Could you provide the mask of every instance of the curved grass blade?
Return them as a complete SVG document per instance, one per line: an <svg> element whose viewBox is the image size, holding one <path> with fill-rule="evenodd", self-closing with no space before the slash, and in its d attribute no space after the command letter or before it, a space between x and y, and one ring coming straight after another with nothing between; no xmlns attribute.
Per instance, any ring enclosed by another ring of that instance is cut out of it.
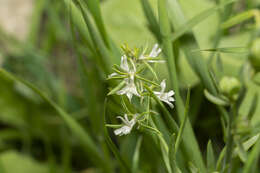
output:
<svg viewBox="0 0 260 173"><path fill-rule="evenodd" d="M150 30L151 30L157 39L160 44L161 40L161 37L159 25L154 13L148 0L141 0L143 10L147 20L148 21Z"/></svg>
<svg viewBox="0 0 260 173"><path fill-rule="evenodd" d="M100 64L102 65L105 73L108 74L109 74L109 67L108 69L110 63L109 58L110 60L110 52L105 45L103 41L100 37L100 36L96 30L96 29L91 22L89 15L86 8L84 8L84 5L81 0L77 0L78 2L79 7L81 11L83 18L88 29L93 43L94 43L94 47L95 47L97 52L99 55L98 57L97 55Z"/></svg>
<svg viewBox="0 0 260 173"><path fill-rule="evenodd" d="M135 150L133 157L133 172L135 172L133 173L138 172L138 167L140 154L140 150L142 142L142 138L143 140L142 136L140 136L137 141L136 147Z"/></svg>
<svg viewBox="0 0 260 173"><path fill-rule="evenodd" d="M190 99L190 88L188 88L188 91L186 101L185 109L184 118L181 124L176 140L175 147L174 152L175 150L175 155L178 151L178 150L181 140L183 134L184 128L186 124L186 122L188 118L189 109Z"/></svg>
<svg viewBox="0 0 260 173"><path fill-rule="evenodd" d="M178 76L177 78L175 59L173 52L172 40L170 39L171 29L170 23L168 15L168 7L167 0L158 0L158 4L159 24L162 37L162 49L167 61L169 75L171 80L171 84L175 92L176 104L177 109L178 117L180 121L183 121L184 117L183 117L185 110L184 106L183 101L180 94L178 82ZM188 119L186 128L183 135L184 137L184 149L188 156L189 155L191 160L195 162L198 167L203 171L205 170L205 166L203 160L196 138L189 120ZM192 143L194 145L189 145Z"/></svg>
<svg viewBox="0 0 260 173"><path fill-rule="evenodd" d="M74 135L77 136L83 147L83 148L90 157L92 162L99 166L103 167L105 171L106 169L106 162L105 164L101 153L94 142L91 138L90 136L71 116L54 102L46 95L32 84L17 77L8 72L3 69L0 69L0 75L14 82L18 82L23 84L29 88L37 94L45 101L51 105L57 112L58 114L64 121Z"/></svg>
<svg viewBox="0 0 260 173"><path fill-rule="evenodd" d="M209 140L208 144L207 145L207 168L209 172L211 172L215 171L215 158L213 149L211 141Z"/></svg>
<svg viewBox="0 0 260 173"><path fill-rule="evenodd" d="M222 22L221 28L223 29L227 29L233 26L243 22L244 21L256 16L259 11L255 9L253 10L249 10L241 13L232 17L223 23Z"/></svg>
<svg viewBox="0 0 260 173"><path fill-rule="evenodd" d="M101 5L99 0L83 0L86 4L93 17L101 35L104 41L109 48L109 43L107 34L104 23L102 17L101 13L100 6Z"/></svg>
<svg viewBox="0 0 260 173"><path fill-rule="evenodd" d="M192 28L210 16L216 12L221 8L222 8L227 5L231 3L235 2L235 0L232 0L225 2L215 7L210 8L202 12L195 16L191 19L182 25L183 26L178 27L177 31L172 34L171 35L171 41L175 41L182 36L187 32L191 30L191 28Z"/></svg>

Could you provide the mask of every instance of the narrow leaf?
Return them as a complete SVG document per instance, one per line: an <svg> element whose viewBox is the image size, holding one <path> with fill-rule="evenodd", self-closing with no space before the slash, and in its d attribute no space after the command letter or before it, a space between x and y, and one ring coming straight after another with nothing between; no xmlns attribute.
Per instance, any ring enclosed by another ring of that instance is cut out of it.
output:
<svg viewBox="0 0 260 173"><path fill-rule="evenodd" d="M256 163L258 159L260 154L260 141L259 138L256 144L253 148L248 157L248 159L245 164L243 171L243 173L248 173L255 172L258 170L252 170L252 168L255 161Z"/></svg>
<svg viewBox="0 0 260 173"><path fill-rule="evenodd" d="M178 30L171 35L171 41L175 41L183 35L188 31L189 31L195 26L210 16L216 12L221 8L229 4L234 2L234 0L230 0L230 1L225 2L221 4L218 6L210 8L202 12L195 16L191 19L178 28Z"/></svg>
<svg viewBox="0 0 260 173"><path fill-rule="evenodd" d="M183 133L186 123L186 122L188 118L189 109L190 95L190 90L188 87L188 91L186 101L185 109L184 118L181 124L176 140L175 147L175 153L177 153L182 137Z"/></svg>
<svg viewBox="0 0 260 173"><path fill-rule="evenodd" d="M133 159L133 172L135 172L133 173L138 172L138 167L140 154L140 150L142 141L142 136L140 136L137 141L136 147L134 152Z"/></svg>
<svg viewBox="0 0 260 173"><path fill-rule="evenodd" d="M92 161L98 165L101 165L105 167L105 164L101 154L99 150L93 141L90 136L72 117L54 102L46 95L32 84L17 77L8 72L3 69L0 69L0 75L12 81L21 83L28 87L29 88L37 94L45 101L51 105L57 112L67 125L75 136L77 136L83 146L85 151L91 156Z"/></svg>
<svg viewBox="0 0 260 173"><path fill-rule="evenodd" d="M222 29L226 29L231 27L242 22L251 18L254 17L257 12L257 10L248 10L250 11L246 11L241 13L237 15L232 17L223 23L222 23L221 27Z"/></svg>
<svg viewBox="0 0 260 173"><path fill-rule="evenodd" d="M248 51L249 51L247 47L221 47L223 48L219 48L205 49L193 50L193 52L202 51L212 52L225 53L231 53L235 54L248 53Z"/></svg>
<svg viewBox="0 0 260 173"><path fill-rule="evenodd" d="M217 105L224 106L226 106L230 104L226 101L220 98L215 96L210 93L205 89L204 92L206 98L213 103Z"/></svg>
<svg viewBox="0 0 260 173"><path fill-rule="evenodd" d="M207 168L209 172L213 172L215 169L215 158L213 149L211 141L209 140L208 144L207 145Z"/></svg>

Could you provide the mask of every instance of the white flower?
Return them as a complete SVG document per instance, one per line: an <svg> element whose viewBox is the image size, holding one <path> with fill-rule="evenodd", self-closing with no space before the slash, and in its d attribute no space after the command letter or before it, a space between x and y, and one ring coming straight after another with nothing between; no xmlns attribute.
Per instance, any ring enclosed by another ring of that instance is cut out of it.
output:
<svg viewBox="0 0 260 173"><path fill-rule="evenodd" d="M160 49L158 44L155 44L152 50L149 55L149 57L155 58L156 57L161 53L161 47Z"/></svg>
<svg viewBox="0 0 260 173"><path fill-rule="evenodd" d="M134 77L136 72L136 68L134 62L130 60L131 64L132 64L132 68L129 67L126 55L123 55L121 58L121 62L120 67L128 74L125 77L124 82L125 80L125 87L118 91L117 92L118 95L122 95L126 94L130 101L131 101L133 95L140 96L138 92L134 81L135 81ZM109 75L109 78L116 76L124 76L117 73L113 73Z"/></svg>
<svg viewBox="0 0 260 173"><path fill-rule="evenodd" d="M126 135L130 133L133 127L136 123L136 115L134 115L134 116L129 122L128 116L127 118L127 113L126 115L125 113L124 118L120 116L116 117L119 118L124 124L124 125L118 129L114 130L115 135L120 135L118 136Z"/></svg>
<svg viewBox="0 0 260 173"><path fill-rule="evenodd" d="M173 90L171 90L168 92L164 92L166 87L166 85L165 80L163 80L160 85L161 87L161 91L159 92L154 91L154 93L161 101L165 102L172 108L175 106L170 102L174 102L175 101L173 97L174 93L175 94Z"/></svg>
<svg viewBox="0 0 260 173"><path fill-rule="evenodd" d="M117 92L118 95L122 95L126 94L130 101L130 103L133 95L140 96L138 92L137 93L137 89L133 79L129 78L127 78L125 79L126 85L126 86L120 90L118 91Z"/></svg>
<svg viewBox="0 0 260 173"><path fill-rule="evenodd" d="M126 73L130 73L130 70L128 64L126 55L123 55L121 58L121 62L120 66ZM119 74L115 72L111 74L107 77L110 78L116 76L124 76L120 74ZM135 67L134 68L135 70Z"/></svg>
<svg viewBox="0 0 260 173"><path fill-rule="evenodd" d="M144 60L148 60L146 61L152 63L161 62L165 62L164 60L150 59L153 58L159 57L158 56L161 52L162 51L158 44L155 44L152 50L149 55L146 55L142 54L139 59Z"/></svg>

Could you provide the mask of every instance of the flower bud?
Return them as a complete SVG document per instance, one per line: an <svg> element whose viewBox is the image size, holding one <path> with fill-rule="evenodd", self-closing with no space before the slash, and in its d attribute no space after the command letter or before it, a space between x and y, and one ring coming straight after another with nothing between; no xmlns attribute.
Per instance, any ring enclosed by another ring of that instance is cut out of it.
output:
<svg viewBox="0 0 260 173"><path fill-rule="evenodd" d="M219 88L221 92L222 93L229 98L233 100L236 100L238 96L241 86L240 82L235 78L233 77L223 77L220 82L219 84Z"/></svg>
<svg viewBox="0 0 260 173"><path fill-rule="evenodd" d="M260 38L259 38L255 40L254 41L252 45L251 50L250 60L251 64L255 69L256 71L260 71Z"/></svg>

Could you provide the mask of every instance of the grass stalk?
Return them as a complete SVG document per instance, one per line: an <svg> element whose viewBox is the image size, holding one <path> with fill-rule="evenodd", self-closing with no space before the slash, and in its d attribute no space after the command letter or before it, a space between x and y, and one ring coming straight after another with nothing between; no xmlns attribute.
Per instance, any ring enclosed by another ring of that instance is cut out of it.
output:
<svg viewBox="0 0 260 173"><path fill-rule="evenodd" d="M183 101L180 94L179 89L177 74L176 70L175 57L174 58L172 43L170 39L171 30L170 29L170 23L168 17L167 5L166 0L158 0L158 7L159 21L160 29L162 37L162 45L163 51L166 57L168 68L172 86L175 91L176 104L177 108L178 117L182 122L184 119L185 110ZM200 150L193 131L190 123L187 119L187 124L185 129L183 133L183 137L184 149L189 157L200 169L203 173L205 171L205 167Z"/></svg>

